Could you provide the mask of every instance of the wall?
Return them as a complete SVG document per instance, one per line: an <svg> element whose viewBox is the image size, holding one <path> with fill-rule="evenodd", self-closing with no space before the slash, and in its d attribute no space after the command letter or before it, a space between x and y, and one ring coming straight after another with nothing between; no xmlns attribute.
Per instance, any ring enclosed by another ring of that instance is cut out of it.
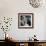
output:
<svg viewBox="0 0 46 46"><path fill-rule="evenodd" d="M45 21L46 10L46 6L44 4L43 7L35 8L34 8L30 5L28 0L0 0L0 15L1 17L0 18L5 16L8 17L12 17L13 18L12 27L11 25L10 31L6 32L11 35L9 36L12 37L17 40L26 40L30 38L28 37L32 37L35 33L37 35L37 39L42 40L46 40L45 37L45 33L46 35L45 30L45 23L44 19ZM18 13L34 13L34 28L32 29L18 29ZM5 38L1 36L4 35L3 31L0 31L0 36L1 34L0 39L4 39ZM2 33L3 33L3 34L2 35Z"/></svg>

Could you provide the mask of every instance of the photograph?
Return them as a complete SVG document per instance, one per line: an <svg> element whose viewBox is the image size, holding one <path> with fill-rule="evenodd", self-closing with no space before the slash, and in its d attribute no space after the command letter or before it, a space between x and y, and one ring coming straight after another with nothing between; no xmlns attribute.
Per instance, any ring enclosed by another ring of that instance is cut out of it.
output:
<svg viewBox="0 0 46 46"><path fill-rule="evenodd" d="M33 28L33 13L18 13L18 27L21 28Z"/></svg>

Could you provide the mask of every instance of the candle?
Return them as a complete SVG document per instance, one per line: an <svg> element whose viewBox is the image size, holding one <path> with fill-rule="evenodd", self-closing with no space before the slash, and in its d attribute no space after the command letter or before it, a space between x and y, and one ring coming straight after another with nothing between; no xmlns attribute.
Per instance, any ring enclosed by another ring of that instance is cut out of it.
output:
<svg viewBox="0 0 46 46"><path fill-rule="evenodd" d="M7 39L8 38L8 34L6 34Z"/></svg>

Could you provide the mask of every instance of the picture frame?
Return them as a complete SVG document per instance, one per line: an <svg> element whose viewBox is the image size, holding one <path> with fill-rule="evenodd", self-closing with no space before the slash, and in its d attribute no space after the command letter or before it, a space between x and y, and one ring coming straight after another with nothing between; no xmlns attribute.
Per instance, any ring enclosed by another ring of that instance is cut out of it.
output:
<svg viewBox="0 0 46 46"><path fill-rule="evenodd" d="M18 13L18 28L28 28L26 29L30 28L33 28L34 26L34 14L32 13Z"/></svg>

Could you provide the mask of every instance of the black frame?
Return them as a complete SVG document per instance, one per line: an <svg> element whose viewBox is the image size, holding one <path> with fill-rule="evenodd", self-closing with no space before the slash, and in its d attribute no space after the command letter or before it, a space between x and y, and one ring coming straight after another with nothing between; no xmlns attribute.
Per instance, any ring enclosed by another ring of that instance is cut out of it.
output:
<svg viewBox="0 0 46 46"><path fill-rule="evenodd" d="M34 28L34 14L32 13L18 13L18 27L19 28L24 29L22 28L26 29L25 28L27 29L30 28ZM32 25L31 23L32 26L27 27L21 26L20 28L19 21L20 18L19 17L22 16L27 16L25 15L32 16L31 20L32 18Z"/></svg>

